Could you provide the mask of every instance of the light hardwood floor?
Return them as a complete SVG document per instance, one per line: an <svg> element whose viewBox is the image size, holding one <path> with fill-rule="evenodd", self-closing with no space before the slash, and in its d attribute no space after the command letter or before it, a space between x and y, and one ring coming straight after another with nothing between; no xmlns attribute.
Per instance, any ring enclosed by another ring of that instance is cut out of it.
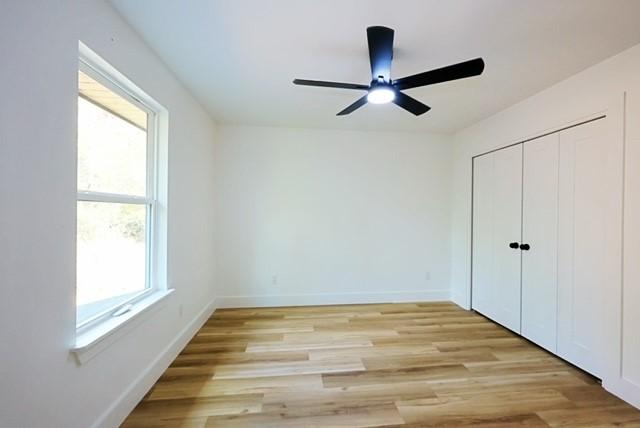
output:
<svg viewBox="0 0 640 428"><path fill-rule="evenodd" d="M640 412L603 390L595 379L477 314L465 311L450 303L416 303L217 310L124 423L125 427L349 427L397 426L408 427L640 427Z"/></svg>

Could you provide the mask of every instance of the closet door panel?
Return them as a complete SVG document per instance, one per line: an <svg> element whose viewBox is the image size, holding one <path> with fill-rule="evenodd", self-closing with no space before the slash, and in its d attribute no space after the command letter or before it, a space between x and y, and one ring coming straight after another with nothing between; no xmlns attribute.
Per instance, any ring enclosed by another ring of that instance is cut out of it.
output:
<svg viewBox="0 0 640 428"><path fill-rule="evenodd" d="M558 297L558 354L564 358L595 375L600 377L602 367L601 342L605 271L606 225L606 178L603 162L607 155L605 138L604 118L560 132L559 194Z"/></svg>
<svg viewBox="0 0 640 428"><path fill-rule="evenodd" d="M494 260L493 244L494 240L493 219L493 196L494 157L490 154L474 159L473 198L473 232L472 301L473 309L487 315L493 313L493 303L495 299L494 274L493 270Z"/></svg>
<svg viewBox="0 0 640 428"><path fill-rule="evenodd" d="M514 331L520 332L520 298L521 294L520 277L520 251L509 247L510 242L520 242L521 232L522 178L522 145L516 145L475 159L474 167L474 232L473 271L473 304L475 309L497 322Z"/></svg>
<svg viewBox="0 0 640 428"><path fill-rule="evenodd" d="M522 176L522 144L494 152L494 255L494 267L496 286L496 321L516 332L520 332L521 290L520 276L521 272L521 256L520 251L509 247L510 242L521 242Z"/></svg>
<svg viewBox="0 0 640 428"><path fill-rule="evenodd" d="M522 252L522 335L550 351L556 352L557 312L557 270L558 220L558 180L559 136L557 133L527 142L524 146L523 189L523 205L522 242L530 245L530 250Z"/></svg>

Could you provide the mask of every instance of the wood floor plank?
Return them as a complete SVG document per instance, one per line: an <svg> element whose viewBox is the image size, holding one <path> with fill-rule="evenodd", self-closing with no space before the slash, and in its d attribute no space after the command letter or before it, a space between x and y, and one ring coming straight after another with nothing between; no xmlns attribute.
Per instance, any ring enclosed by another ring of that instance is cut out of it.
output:
<svg viewBox="0 0 640 428"><path fill-rule="evenodd" d="M448 420L436 420L428 419L413 423L406 423L395 425L381 425L377 428L463 428L467 427L480 428L548 428L548 424L536 414L525 414L523 415L497 416L496 418L492 416L460 418Z"/></svg>
<svg viewBox="0 0 640 428"><path fill-rule="evenodd" d="M461 364L447 364L443 365L435 365L404 368L369 370L357 371L342 373L337 373L323 374L323 383L326 388L345 387L352 385L391 384L398 382L434 380L439 379L452 379L460 377L467 377L469 373L465 367Z"/></svg>
<svg viewBox="0 0 640 428"><path fill-rule="evenodd" d="M427 419L434 421L451 422L471 418L494 419L506 416L514 416L534 413L539 408L543 406L550 409L564 409L571 406L571 401L558 392L552 389L540 389L528 391L512 391L501 393L482 394L458 396L451 396L444 398L424 400L400 401L396 403L398 409L404 420L409 423L421 421Z"/></svg>
<svg viewBox="0 0 640 428"><path fill-rule="evenodd" d="M437 353L433 352L428 354L393 356L383 354L378 356L366 356L362 358L363 363L367 370L412 368L419 367L437 366L442 364L442 353ZM490 365L492 362L496 362L497 358L490 352L473 350L469 351L465 350L464 351L450 352L447 355L447 361L453 363L463 363L468 369L468 363L486 362ZM380 349L381 348L377 347L372 350Z"/></svg>
<svg viewBox="0 0 640 428"><path fill-rule="evenodd" d="M576 408L560 409L540 411L536 413L551 427L592 428L632 427L636 428L640 427L640 417L637 409L632 409L626 405L622 405L618 407L614 406L592 408L587 411L583 408Z"/></svg>
<svg viewBox="0 0 640 428"><path fill-rule="evenodd" d="M298 340L294 342L283 341L251 343L246 347L246 352L262 352L285 351L308 351L316 349L334 349L358 347L369 347L374 345L368 337L341 337L335 338L331 337L317 338L313 336L309 336L306 340Z"/></svg>
<svg viewBox="0 0 640 428"><path fill-rule="evenodd" d="M354 372L365 371L365 368L360 359L354 358L346 359L315 361L308 360L302 361L280 362L276 362L268 364L256 363L234 364L218 365L215 369L214 379L255 378L270 376L278 376L325 373L331 373Z"/></svg>
<svg viewBox="0 0 640 428"><path fill-rule="evenodd" d="M343 325L348 324L352 318L348 317L332 317L324 318L306 317L304 318L269 320L255 320L249 319L245 321L243 325L248 327L267 328L284 328L292 326L297 327L312 327L310 328L325 326L325 325L330 326L338 324Z"/></svg>
<svg viewBox="0 0 640 428"><path fill-rule="evenodd" d="M296 409L297 414L324 412L333 409L337 412L347 409L352 410L365 407L394 406L397 400L412 400L433 398L437 397L426 382L407 382L388 385L381 384L358 386L343 388L327 388L319 389L302 394L293 394L281 391L272 391L265 393L263 404L263 411L267 412L285 409Z"/></svg>
<svg viewBox="0 0 640 428"><path fill-rule="evenodd" d="M287 409L281 409L277 411L255 414L214 417L207 418L206 428L318 428L322 427L343 428L373 427L382 424L399 424L404 422L395 406L390 405L383 406L351 408L345 409L325 409L321 410L303 409L308 412L300 415L298 408L291 411Z"/></svg>
<svg viewBox="0 0 640 428"><path fill-rule="evenodd" d="M172 367L188 367L203 366L214 367L219 364L232 363L253 363L260 362L264 363L290 361L301 361L309 359L309 352L298 352L235 352L213 353L197 353L181 354L172 362Z"/></svg>
<svg viewBox="0 0 640 428"><path fill-rule="evenodd" d="M215 312L124 422L123 427L198 428L233 427L450 427L640 427L640 412L602 389L596 379L485 318L448 302L419 303L320 306L307 307L222 309Z"/></svg>
<svg viewBox="0 0 640 428"><path fill-rule="evenodd" d="M366 346L342 348L324 349L313 349L308 351L309 360L323 360L341 358L341 357L348 358L354 356L363 359L369 357L385 357L402 356L402 357L432 354L439 355L439 353L435 347L430 345L415 345L411 346L405 345L391 345L387 346Z"/></svg>
<svg viewBox="0 0 640 428"><path fill-rule="evenodd" d="M211 397L206 397L157 400L145 400L138 405L126 422L132 426L140 423L144 424L161 421L166 419L187 418L197 418L221 415L256 413L261 411L263 394L239 394Z"/></svg>
<svg viewBox="0 0 640 428"><path fill-rule="evenodd" d="M210 397L226 395L263 394L272 392L296 395L300 393L308 393L312 391L323 389L321 374L308 375L267 376L256 378L216 379L212 378L197 380L176 380L169 382L158 381L146 399L150 401L185 398Z"/></svg>

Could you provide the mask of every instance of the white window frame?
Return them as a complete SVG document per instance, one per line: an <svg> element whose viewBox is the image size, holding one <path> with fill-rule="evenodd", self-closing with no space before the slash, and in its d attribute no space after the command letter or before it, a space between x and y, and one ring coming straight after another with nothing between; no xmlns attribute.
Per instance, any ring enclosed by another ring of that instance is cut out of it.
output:
<svg viewBox="0 0 640 428"><path fill-rule="evenodd" d="M145 288L125 301L98 313L79 323L76 321L77 334L81 334L115 316L120 316L125 314L133 308L135 304L149 297L153 293L167 288L158 277L157 266L159 260L158 249L156 244L158 216L158 202L157 198L158 178L158 120L161 110L141 100L149 97L137 88L106 70L93 59L84 54L81 48L79 60L79 70L147 113L147 125L146 196L141 196L78 190L77 197L77 202L91 202L116 203L142 205L146 206L145 271Z"/></svg>

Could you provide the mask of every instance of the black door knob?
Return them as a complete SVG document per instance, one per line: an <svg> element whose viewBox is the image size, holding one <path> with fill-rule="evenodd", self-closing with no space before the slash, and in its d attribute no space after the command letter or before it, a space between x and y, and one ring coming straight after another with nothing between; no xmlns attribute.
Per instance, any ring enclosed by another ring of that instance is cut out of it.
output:
<svg viewBox="0 0 640 428"><path fill-rule="evenodd" d="M509 244L509 247L513 249L518 249L519 247L519 246L518 242L513 242Z"/></svg>
<svg viewBox="0 0 640 428"><path fill-rule="evenodd" d="M520 249L526 251L530 250L530 245L528 244L521 244L520 247Z"/></svg>

